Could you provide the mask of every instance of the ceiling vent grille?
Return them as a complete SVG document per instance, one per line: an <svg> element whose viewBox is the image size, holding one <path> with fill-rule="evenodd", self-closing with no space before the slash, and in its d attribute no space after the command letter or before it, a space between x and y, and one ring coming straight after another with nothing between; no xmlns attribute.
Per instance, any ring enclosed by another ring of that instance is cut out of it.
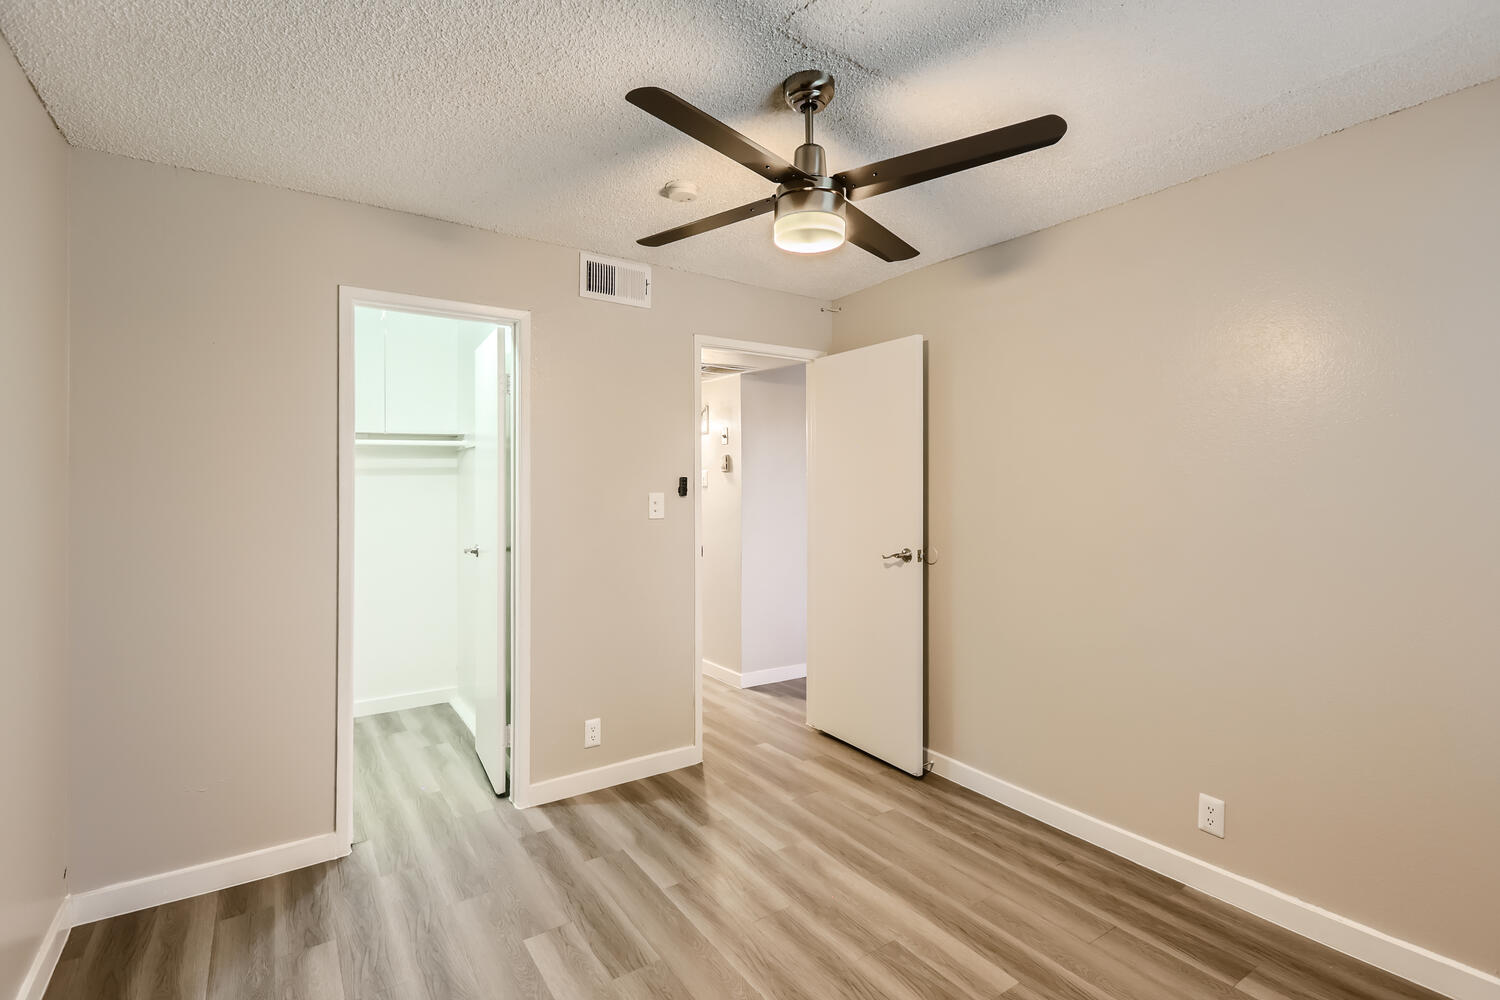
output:
<svg viewBox="0 0 1500 1000"><path fill-rule="evenodd" d="M580 252L580 296L647 308L651 307L651 268L647 265Z"/></svg>

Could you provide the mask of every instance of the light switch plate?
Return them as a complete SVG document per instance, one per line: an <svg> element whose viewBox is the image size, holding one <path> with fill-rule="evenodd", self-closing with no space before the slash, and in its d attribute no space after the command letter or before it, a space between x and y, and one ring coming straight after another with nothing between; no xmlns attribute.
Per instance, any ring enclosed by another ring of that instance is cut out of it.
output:
<svg viewBox="0 0 1500 1000"><path fill-rule="evenodd" d="M664 519L664 498L665 494L660 492L653 492L648 494L648 519Z"/></svg>
<svg viewBox="0 0 1500 1000"><path fill-rule="evenodd" d="M707 489L709 485L709 474L707 468L700 471L700 488Z"/></svg>

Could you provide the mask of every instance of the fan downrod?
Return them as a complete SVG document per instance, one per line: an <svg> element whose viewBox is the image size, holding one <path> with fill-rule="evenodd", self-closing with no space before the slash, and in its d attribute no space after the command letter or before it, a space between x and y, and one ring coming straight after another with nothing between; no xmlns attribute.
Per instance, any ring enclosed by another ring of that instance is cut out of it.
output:
<svg viewBox="0 0 1500 1000"><path fill-rule="evenodd" d="M831 102L834 95L834 78L822 70L807 70L792 75L783 81L782 88L785 99L790 108L804 117L805 141L795 152L794 163L798 170L814 178L824 179L827 171L824 149L814 142L814 116ZM807 187L805 180L794 187Z"/></svg>

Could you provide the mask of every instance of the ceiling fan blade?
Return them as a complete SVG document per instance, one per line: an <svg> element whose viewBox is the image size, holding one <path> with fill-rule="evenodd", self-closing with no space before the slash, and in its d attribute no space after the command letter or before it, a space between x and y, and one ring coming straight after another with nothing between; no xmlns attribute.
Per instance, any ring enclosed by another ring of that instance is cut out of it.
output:
<svg viewBox="0 0 1500 1000"><path fill-rule="evenodd" d="M637 240L639 246L658 247L771 212L775 205L775 197L768 198L721 212L690 223Z"/></svg>
<svg viewBox="0 0 1500 1000"><path fill-rule="evenodd" d="M627 101L700 142L740 163L757 174L775 183L781 183L786 179L804 176L802 172L779 156L670 92L654 87L632 89L626 96Z"/></svg>
<svg viewBox="0 0 1500 1000"><path fill-rule="evenodd" d="M1067 128L1066 122L1055 114L1037 118L873 163L837 174L835 178L845 186L849 199L861 199L923 182L1054 144L1062 138Z"/></svg>
<svg viewBox="0 0 1500 1000"><path fill-rule="evenodd" d="M909 260L920 252L851 204L845 203L845 214L847 225L847 241L887 262Z"/></svg>

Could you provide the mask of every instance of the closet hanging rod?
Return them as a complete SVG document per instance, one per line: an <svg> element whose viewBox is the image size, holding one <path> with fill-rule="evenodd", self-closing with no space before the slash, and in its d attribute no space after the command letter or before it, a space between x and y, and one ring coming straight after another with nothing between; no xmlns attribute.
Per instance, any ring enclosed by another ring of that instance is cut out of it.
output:
<svg viewBox="0 0 1500 1000"><path fill-rule="evenodd" d="M447 448L462 450L473 447L473 442L464 434L413 434L370 432L355 432L355 444L412 447Z"/></svg>

